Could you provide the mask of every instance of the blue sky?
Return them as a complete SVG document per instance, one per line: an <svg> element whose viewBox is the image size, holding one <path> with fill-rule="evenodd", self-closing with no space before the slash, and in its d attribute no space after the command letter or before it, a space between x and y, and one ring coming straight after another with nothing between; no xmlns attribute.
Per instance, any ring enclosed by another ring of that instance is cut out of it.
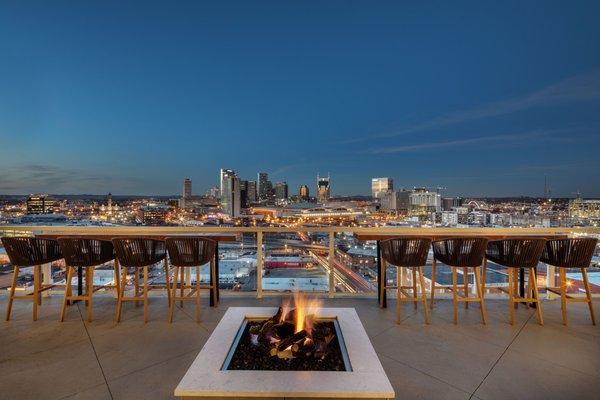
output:
<svg viewBox="0 0 600 400"><path fill-rule="evenodd" d="M369 194L371 177L391 176L397 187L443 186L448 194L472 196L542 195L546 174L556 196L569 196L578 190L588 197L600 197L600 26L600 2L508 1L499 2L347 1L132 2L124 1L79 2L2 2L0 8L0 194L40 192L61 193L177 194L185 177L193 178L195 195L218 183L218 169L234 168L243 179L256 179L257 171L270 171L273 181L287 180L293 193L301 183L314 188L317 173L331 174L333 194Z"/></svg>

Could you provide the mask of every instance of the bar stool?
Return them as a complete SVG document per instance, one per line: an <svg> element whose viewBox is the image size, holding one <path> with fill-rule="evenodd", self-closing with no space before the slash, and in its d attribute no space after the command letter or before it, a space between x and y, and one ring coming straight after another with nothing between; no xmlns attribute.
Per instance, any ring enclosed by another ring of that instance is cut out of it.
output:
<svg viewBox="0 0 600 400"><path fill-rule="evenodd" d="M120 322L122 313L122 306L124 301L143 301L144 309L144 322L148 321L148 267L153 265L165 259L166 255L165 243L164 241L147 238L114 238L112 241L116 256L122 268L121 273L121 281L119 287L119 294L117 303L116 318L117 322ZM127 283L128 273L128 268L134 268L134 295L130 297L125 297L125 288ZM140 297L139 288L139 275L140 269L143 269L143 292Z"/></svg>
<svg viewBox="0 0 600 400"><path fill-rule="evenodd" d="M210 239L198 237L172 237L166 239L166 245L168 252L170 261L174 268L171 299L169 307L169 322L172 322L175 302L179 299L182 307L184 301L191 300L195 300L196 304L196 321L200 322L200 293L201 288L207 288L213 291L213 295L216 299L216 286L218 283L218 277L212 285L200 285L200 267L210 261L211 276L216 276L215 269L214 257L216 246L216 242ZM185 278L185 269L195 267L196 273L196 281L195 285L186 285ZM178 279L180 279L180 295L177 297ZM190 289L189 293L185 294L185 289Z"/></svg>
<svg viewBox="0 0 600 400"><path fill-rule="evenodd" d="M396 316L396 323L400 323L401 302L406 301L412 301L417 308L417 302L423 302L425 321L429 325L429 311L427 301L424 277L423 268L427 261L428 254L432 239L426 238L400 237L385 240L380 243L384 272L388 263L396 266L397 275L397 282L396 286L391 286L381 285L381 291L382 297L385 289L397 289ZM401 268L406 268L412 271L412 286L403 286L401 281L400 274ZM417 274L421 291L421 295L417 295ZM413 290L411 297L405 289Z"/></svg>
<svg viewBox="0 0 600 400"><path fill-rule="evenodd" d="M62 255L57 241L49 239L44 239L32 237L2 237L1 239L10 261L14 268L10 292L9 301L6 313L6 321L9 321L14 299L21 300L33 300L33 321L37 320L38 305L41 305L41 292L50 289L56 285L43 285L42 280L41 265L61 259ZM25 295L16 296L15 293L20 268L34 266L33 294Z"/></svg>
<svg viewBox="0 0 600 400"><path fill-rule="evenodd" d="M518 303L525 303L529 309L529 303L536 303L536 310L539 324L543 326L543 319L537 284L537 280L535 269L539 261L545 245L545 239L525 238L513 238L509 239L489 241L486 252L486 259L502 266L507 267L508 275L508 290L500 289L508 293L509 297L509 324L514 325L514 311ZM519 269L527 269L529 277L527 286L524 297L518 297L518 277Z"/></svg>
<svg viewBox="0 0 600 400"><path fill-rule="evenodd" d="M482 321L485 326L486 322L486 313L483 293L483 289L481 283L480 268L484 258L488 239L484 238L459 237L433 241L432 244L434 255L432 266L431 293L431 304L433 309L435 290L444 288L435 286L436 262L439 261L452 268L453 315L454 323L458 323L458 301L465 302L465 308L468 308L468 302L479 302ZM469 297L469 285L468 274L469 268L473 268L477 297ZM457 281L457 268L463 268L463 294L459 297Z"/></svg>
<svg viewBox="0 0 600 400"><path fill-rule="evenodd" d="M94 285L93 286L94 267L104 264L114 259L114 251L112 242L88 238L74 238L62 237L57 239L60 245L65 260L66 268L66 284L64 298L60 314L60 321L63 322L67 305L76 300L84 300L86 304L86 311L88 323L92 321L92 316ZM72 280L77 267L85 267L86 271L85 276L86 289L85 294L74 296L72 293Z"/></svg>
<svg viewBox="0 0 600 400"><path fill-rule="evenodd" d="M561 305L563 324L568 325L567 310L567 302L586 302L588 305L593 325L596 325L591 293L587 272L597 244L597 239L593 238L573 238L571 239L562 239L548 240L544 248L541 258L542 262L559 268L560 287L548 287L547 290L561 295ZM586 294L586 299L577 298L567 295L566 291L567 287L566 268L580 268Z"/></svg>

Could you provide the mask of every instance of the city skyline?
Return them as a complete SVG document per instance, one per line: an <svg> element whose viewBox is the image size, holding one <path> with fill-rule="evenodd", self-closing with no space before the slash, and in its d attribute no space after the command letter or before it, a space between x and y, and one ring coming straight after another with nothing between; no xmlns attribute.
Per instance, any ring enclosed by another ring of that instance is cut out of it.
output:
<svg viewBox="0 0 600 400"><path fill-rule="evenodd" d="M0 83L0 194L81 194L174 195L181 192L181 179L190 177L197 195L218 184L215 172L224 167L234 169L241 179L256 179L257 172L267 171L273 183L286 181L292 193L305 183L314 193L316 175L332 174L332 196L369 195L373 177L391 177L396 187L446 187L445 195L479 197L543 196L547 176L553 197L600 197L600 161L596 155L600 144L600 28L594 18L600 11L598 2L577 1L564 8L563 2L477 4L462 2L431 4L335 2L293 4L267 1L215 4L150 2L143 8L128 1L111 4L39 4L36 13L22 3L6 4L0 17L0 42L5 54Z"/></svg>

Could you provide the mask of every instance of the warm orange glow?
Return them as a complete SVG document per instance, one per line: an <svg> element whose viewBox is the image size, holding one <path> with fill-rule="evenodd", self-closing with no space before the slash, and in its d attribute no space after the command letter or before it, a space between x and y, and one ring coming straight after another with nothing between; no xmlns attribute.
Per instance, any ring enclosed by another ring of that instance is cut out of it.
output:
<svg viewBox="0 0 600 400"><path fill-rule="evenodd" d="M310 335L313 325L313 318L310 316L314 314L322 307L322 301L316 298L311 298L301 293L294 293L294 300L296 311L296 324L295 331L296 333L304 329Z"/></svg>

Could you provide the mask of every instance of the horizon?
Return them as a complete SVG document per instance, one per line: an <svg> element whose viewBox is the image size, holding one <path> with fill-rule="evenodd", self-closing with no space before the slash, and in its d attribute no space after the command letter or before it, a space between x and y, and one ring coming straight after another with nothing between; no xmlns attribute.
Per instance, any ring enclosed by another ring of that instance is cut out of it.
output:
<svg viewBox="0 0 600 400"><path fill-rule="evenodd" d="M485 198L543 197L546 178L553 198L570 198L578 191L586 198L600 198L600 134L600 26L594 18L600 13L600 3L590 1L562 2L445 3L353 2L299 3L226 1L216 4L151 2L112 1L95 4L71 2L5 5L0 16L0 43L5 57L0 76L0 194L63 193L97 195L128 192L143 196L170 196L180 192L184 177L192 178L195 196L218 184L219 168L232 168L242 180L255 180L258 171L266 171L273 182L286 181L292 194L305 183L313 194L317 174L331 174L332 195L341 197L369 195L371 177L393 177L395 188L446 187L442 195Z"/></svg>

